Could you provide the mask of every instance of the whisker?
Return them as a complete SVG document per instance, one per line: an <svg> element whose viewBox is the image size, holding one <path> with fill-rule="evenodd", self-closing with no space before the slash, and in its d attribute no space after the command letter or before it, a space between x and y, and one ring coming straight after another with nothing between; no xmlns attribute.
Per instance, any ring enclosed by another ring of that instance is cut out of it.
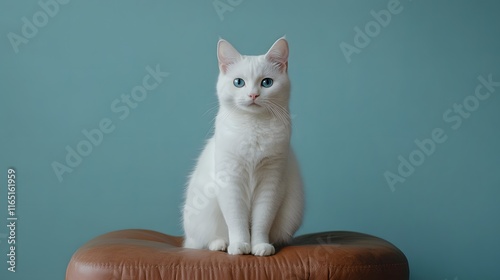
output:
<svg viewBox="0 0 500 280"><path fill-rule="evenodd" d="M219 102L217 101L213 101L215 102L211 102L207 105L213 105L201 115L203 116L201 117L207 116L205 115L211 114L219 109ZM205 138L208 138L209 134L213 133L215 126L215 122L217 114L215 113L213 117L210 121L209 123L210 125L205 135Z"/></svg>
<svg viewBox="0 0 500 280"><path fill-rule="evenodd" d="M291 121L289 111L284 107L271 99L268 99L266 103L266 107L271 113L274 116L286 127L289 128L291 125Z"/></svg>
<svg viewBox="0 0 500 280"><path fill-rule="evenodd" d="M220 120L224 121L227 118L234 112L238 109L237 108L236 104L231 104L231 105L228 109L224 114L223 116L222 114L222 119Z"/></svg>
<svg viewBox="0 0 500 280"><path fill-rule="evenodd" d="M215 102L213 102L207 105L215 105L211 107L202 114L202 116L208 115L207 114L212 112L218 109L219 107L219 105L217 101Z"/></svg>

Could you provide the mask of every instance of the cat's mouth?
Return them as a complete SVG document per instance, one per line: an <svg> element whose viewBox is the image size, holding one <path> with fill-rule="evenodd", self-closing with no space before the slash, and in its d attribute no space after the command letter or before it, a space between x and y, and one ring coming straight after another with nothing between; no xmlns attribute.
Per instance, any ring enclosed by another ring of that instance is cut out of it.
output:
<svg viewBox="0 0 500 280"><path fill-rule="evenodd" d="M246 101L248 102L241 103L240 102L239 107L241 107L241 109L246 110L252 112L260 111L262 107L262 105L254 101Z"/></svg>
<svg viewBox="0 0 500 280"><path fill-rule="evenodd" d="M251 102L247 105L250 106L256 106L258 107L262 106L254 101Z"/></svg>

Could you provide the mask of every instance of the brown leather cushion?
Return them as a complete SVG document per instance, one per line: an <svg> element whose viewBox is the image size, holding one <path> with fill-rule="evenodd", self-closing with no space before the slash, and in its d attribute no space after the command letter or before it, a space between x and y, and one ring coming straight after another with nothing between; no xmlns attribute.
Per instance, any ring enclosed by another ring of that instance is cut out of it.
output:
<svg viewBox="0 0 500 280"><path fill-rule="evenodd" d="M275 255L268 257L258 257L250 255L235 256L222 252L215 252L204 250L185 249L181 247L182 237L172 236L149 230L122 230L105 234L90 241L75 252L67 268L66 280L139 279L257 279L343 279L362 280L377 279L385 280L396 279L409 279L409 269L406 257L399 249L383 239L360 233L340 231L317 233L296 237L291 245L279 249Z"/></svg>

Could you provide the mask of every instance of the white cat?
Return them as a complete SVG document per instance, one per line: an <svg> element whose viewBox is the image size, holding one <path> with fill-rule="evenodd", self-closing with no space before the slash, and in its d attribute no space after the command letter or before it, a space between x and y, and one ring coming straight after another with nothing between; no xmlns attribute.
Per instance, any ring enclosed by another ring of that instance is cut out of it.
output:
<svg viewBox="0 0 500 280"><path fill-rule="evenodd" d="M219 40L217 52L220 72L217 85L219 109L215 122L215 131L213 136L207 143L189 180L183 212L183 219L185 235L184 247L224 251L234 255L251 253L257 256L267 256L275 253L274 245L287 244L301 224L304 205L303 186L297 161L290 146L291 127L289 109L290 84L287 72L288 62L288 42L283 38L279 38L265 55L255 56L240 55L226 40Z"/></svg>

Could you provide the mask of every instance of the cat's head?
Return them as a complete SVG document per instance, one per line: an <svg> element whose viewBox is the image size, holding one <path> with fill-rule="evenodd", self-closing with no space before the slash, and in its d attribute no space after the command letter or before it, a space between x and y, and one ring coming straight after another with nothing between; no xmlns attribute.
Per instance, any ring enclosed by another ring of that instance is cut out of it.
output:
<svg viewBox="0 0 500 280"><path fill-rule="evenodd" d="M220 105L229 108L251 113L258 113L267 112L276 115L273 111L288 110L288 105L290 93L290 83L287 72L289 51L287 42L284 38L280 38L273 45L266 54L258 56L250 56L242 55L228 42L222 39L218 43L217 53L220 72L217 85L217 91Z"/></svg>

